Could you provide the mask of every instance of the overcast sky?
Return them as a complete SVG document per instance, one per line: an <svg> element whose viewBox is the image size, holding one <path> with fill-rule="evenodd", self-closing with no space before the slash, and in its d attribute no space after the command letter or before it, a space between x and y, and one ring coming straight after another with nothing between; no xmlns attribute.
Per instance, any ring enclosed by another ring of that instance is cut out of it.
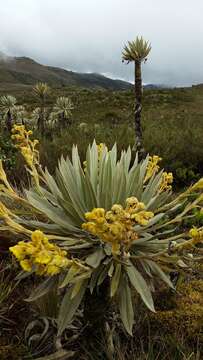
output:
<svg viewBox="0 0 203 360"><path fill-rule="evenodd" d="M203 82L203 0L85 0L0 0L0 50L10 55L31 57L44 64L53 65L80 72L99 72L115 78L121 78L129 81L133 79L133 69L131 65L124 65L121 61L121 53L124 43L128 40L132 40L138 35L142 35L151 42L152 48L147 64L143 65L144 83L150 83L167 84L180 86Z"/></svg>

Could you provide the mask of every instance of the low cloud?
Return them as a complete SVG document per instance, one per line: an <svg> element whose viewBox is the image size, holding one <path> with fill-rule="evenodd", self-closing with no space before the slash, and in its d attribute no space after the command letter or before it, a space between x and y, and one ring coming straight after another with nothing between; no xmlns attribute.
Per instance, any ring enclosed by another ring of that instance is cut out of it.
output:
<svg viewBox="0 0 203 360"><path fill-rule="evenodd" d="M133 66L122 64L121 59L122 47L127 40L132 40L137 35L142 35L152 43L152 50L147 64L143 66L143 79L145 83L156 83L170 85L189 85L203 82L203 49L200 44L203 34L203 24L202 20L203 6L202 0L196 0L195 3L188 0L172 0L168 3L161 0L146 0L142 2L135 0L104 0L100 1L90 0L38 0L8 0L1 3L0 22L0 51L13 56L28 56L42 63L60 67L79 72L96 72L110 75L114 78L120 78L133 81Z"/></svg>

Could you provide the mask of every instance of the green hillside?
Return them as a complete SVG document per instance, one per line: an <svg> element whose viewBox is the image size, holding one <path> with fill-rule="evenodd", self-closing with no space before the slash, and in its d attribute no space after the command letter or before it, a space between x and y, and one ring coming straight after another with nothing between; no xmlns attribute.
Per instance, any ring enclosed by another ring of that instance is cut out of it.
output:
<svg viewBox="0 0 203 360"><path fill-rule="evenodd" d="M113 80L99 74L91 73L86 74L69 71L60 68L42 65L35 61L27 57L8 57L0 52L0 86L5 88L9 88L16 85L22 85L26 86L33 85L39 81L47 82L49 84L53 86L69 86L73 85L77 86L110 89L117 90L128 89L132 86L128 83L120 80Z"/></svg>

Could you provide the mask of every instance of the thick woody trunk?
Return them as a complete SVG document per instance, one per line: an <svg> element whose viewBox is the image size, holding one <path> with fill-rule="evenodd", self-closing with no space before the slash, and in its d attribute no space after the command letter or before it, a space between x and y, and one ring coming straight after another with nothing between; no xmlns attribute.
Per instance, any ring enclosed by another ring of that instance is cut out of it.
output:
<svg viewBox="0 0 203 360"><path fill-rule="evenodd" d="M103 282L98 288L94 290L92 294L90 292L88 288L85 295L84 304L84 314L85 330L83 333L83 337L85 340L85 346L88 350L90 352L95 349L95 346L98 346L98 342L100 343L101 339L105 339L106 343L106 351L108 359L116 360L115 355L115 351L111 327L112 323L112 302L110 296L110 282L107 277Z"/></svg>
<svg viewBox="0 0 203 360"><path fill-rule="evenodd" d="M59 114L59 129L62 130L66 128L71 125L71 121L70 118L66 118L65 113L66 112L61 112L63 113Z"/></svg>
<svg viewBox="0 0 203 360"><path fill-rule="evenodd" d="M44 111L45 107L44 106L44 101L41 106L40 114L38 120L38 129L43 136L45 132L45 118Z"/></svg>
<svg viewBox="0 0 203 360"><path fill-rule="evenodd" d="M7 113L6 125L8 132L11 132L12 128L12 119L11 112L9 109Z"/></svg>
<svg viewBox="0 0 203 360"><path fill-rule="evenodd" d="M136 149L138 152L140 160L144 157L144 152L145 154L143 143L142 125L141 122L142 102L142 86L141 67L141 62L139 61L135 61L135 110L134 119L135 129L136 145Z"/></svg>
<svg viewBox="0 0 203 360"><path fill-rule="evenodd" d="M88 328L92 333L92 329L96 334L104 329L105 320L108 319L108 314L110 310L111 305L111 301L109 293L109 280L105 279L103 283L101 284L99 288L94 290L93 294L91 294L89 290L86 291L84 305L84 318L87 325L88 323Z"/></svg>
<svg viewBox="0 0 203 360"><path fill-rule="evenodd" d="M61 130L65 129L66 125L65 115L63 111L60 115L59 113L59 126L60 130Z"/></svg>

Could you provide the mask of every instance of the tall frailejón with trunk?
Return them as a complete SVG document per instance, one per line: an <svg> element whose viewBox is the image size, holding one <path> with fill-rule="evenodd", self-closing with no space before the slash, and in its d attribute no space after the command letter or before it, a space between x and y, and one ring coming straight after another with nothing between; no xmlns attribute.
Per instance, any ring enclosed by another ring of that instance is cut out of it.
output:
<svg viewBox="0 0 203 360"><path fill-rule="evenodd" d="M122 58L123 62L128 62L126 63L134 62L135 68L135 96L134 119L135 132L136 144L136 149L138 152L141 159L144 155L144 147L143 142L142 125L141 121L142 103L142 77L141 66L143 61L145 62L149 53L151 50L151 45L141 37L141 38L137 37L135 41L129 42L124 47L122 54Z"/></svg>

